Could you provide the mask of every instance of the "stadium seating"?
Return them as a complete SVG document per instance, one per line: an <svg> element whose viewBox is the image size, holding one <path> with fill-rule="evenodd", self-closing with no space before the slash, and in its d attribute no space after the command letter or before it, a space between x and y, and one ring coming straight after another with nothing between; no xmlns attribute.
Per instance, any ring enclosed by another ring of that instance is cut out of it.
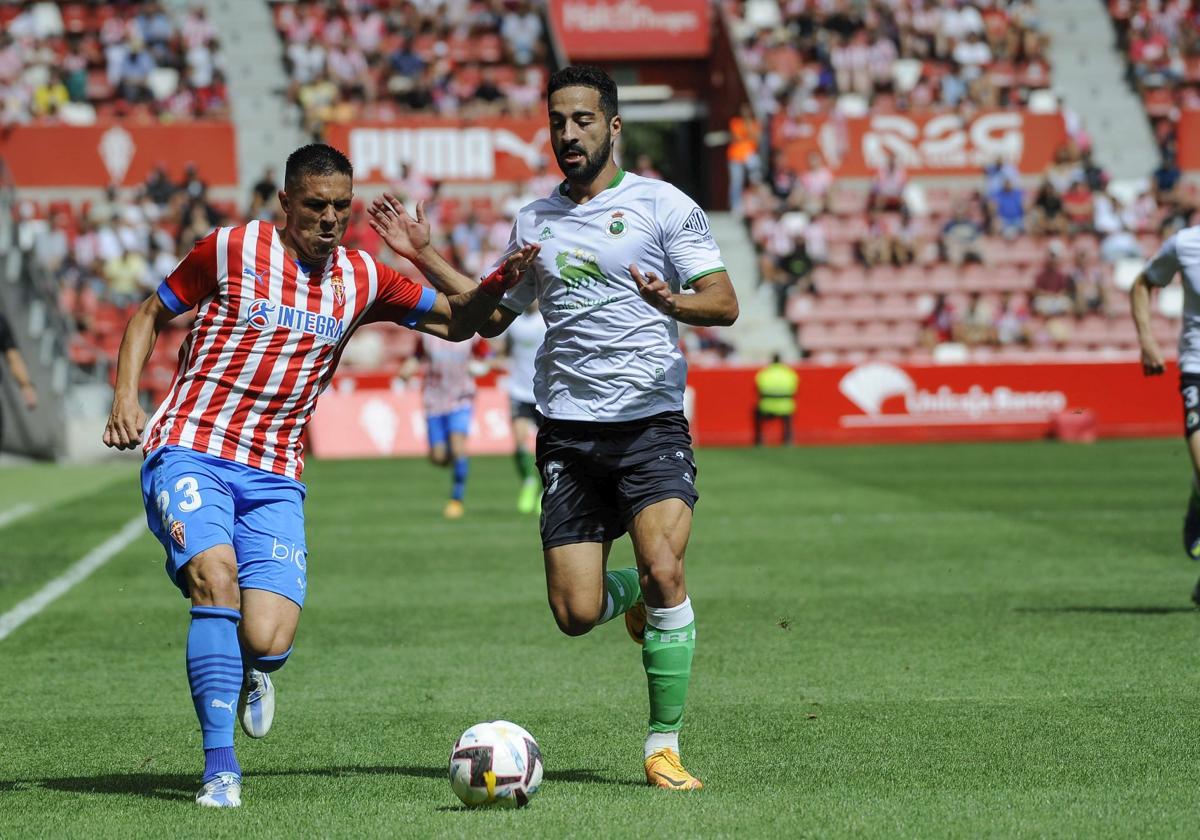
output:
<svg viewBox="0 0 1200 840"><path fill-rule="evenodd" d="M319 136L323 124L332 121L386 119L406 113L461 117L496 115L529 115L538 109L545 86L548 49L541 16L532 3L496 4L392 4L375 0L327 2L300 0L273 3L274 18L285 45L285 60L291 80L290 96L303 110L306 128Z"/></svg>
<svg viewBox="0 0 1200 840"><path fill-rule="evenodd" d="M1033 180L995 165L974 184L958 179L909 183L903 172L877 174L873 182L834 180L822 161L801 175L780 171L778 154L763 162L775 164L744 191L742 210L759 254L763 282L775 290L779 313L794 326L798 348L811 361L833 364L881 358L918 362L933 358L941 344L966 346L956 358L990 361L1129 356L1138 349L1125 290L1115 282L1120 260L1141 260L1152 254L1163 237L1186 220L1191 192L1169 197L1152 188L1137 196L1110 194L1107 174L1091 162L1086 133L1072 133L1041 178ZM747 0L725 4L737 20L741 57L758 111L775 124L768 137L789 136L797 121L822 113L957 111L963 107L1020 107L1050 83L1045 43L1024 3L931 4L907 2L861 7ZM997 191L1006 179L1019 187L1020 221L1008 226L1000 216ZM1174 347L1179 313L1166 306L1153 325L1165 349ZM898 202L886 204L875 198L885 178L897 178ZM1062 273L1063 295L1049 294Z"/></svg>
<svg viewBox="0 0 1200 840"><path fill-rule="evenodd" d="M118 118L141 121L174 121L228 116L228 101L216 33L200 5L182 12L179 4L136 2L106 4L77 2L0 4L0 126L44 121L87 125L99 119Z"/></svg>

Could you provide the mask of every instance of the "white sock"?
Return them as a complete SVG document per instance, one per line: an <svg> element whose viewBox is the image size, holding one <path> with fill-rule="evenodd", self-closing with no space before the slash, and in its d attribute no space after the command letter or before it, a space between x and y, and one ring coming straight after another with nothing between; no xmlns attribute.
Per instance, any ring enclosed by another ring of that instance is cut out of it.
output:
<svg viewBox="0 0 1200 840"><path fill-rule="evenodd" d="M660 732L650 731L646 738L644 748L644 758L649 758L650 755L659 750L665 748L669 748L675 751L678 756L679 752L679 732Z"/></svg>
<svg viewBox="0 0 1200 840"><path fill-rule="evenodd" d="M606 593L606 603L605 608L597 624L604 624L612 618L615 607L614 601L611 595Z"/></svg>
<svg viewBox="0 0 1200 840"><path fill-rule="evenodd" d="M675 630L685 627L694 621L694 613L689 598L685 597L683 602L673 607L653 607L646 604L647 625L659 630Z"/></svg>

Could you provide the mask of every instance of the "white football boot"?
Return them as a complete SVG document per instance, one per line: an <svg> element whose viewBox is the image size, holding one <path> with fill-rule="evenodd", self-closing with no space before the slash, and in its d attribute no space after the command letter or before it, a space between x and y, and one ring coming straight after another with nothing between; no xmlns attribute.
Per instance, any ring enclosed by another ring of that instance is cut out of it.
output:
<svg viewBox="0 0 1200 840"><path fill-rule="evenodd" d="M241 779L238 774L224 771L203 785L196 795L196 803L202 807L230 808L241 807Z"/></svg>
<svg viewBox="0 0 1200 840"><path fill-rule="evenodd" d="M238 701L238 712L241 726L246 735L253 738L261 738L268 734L272 725L275 705L275 691L268 674L251 668L246 674Z"/></svg>

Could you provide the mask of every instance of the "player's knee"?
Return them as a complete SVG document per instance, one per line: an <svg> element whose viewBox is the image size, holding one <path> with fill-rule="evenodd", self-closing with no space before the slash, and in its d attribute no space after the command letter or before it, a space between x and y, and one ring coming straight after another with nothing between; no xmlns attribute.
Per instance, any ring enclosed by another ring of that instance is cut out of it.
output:
<svg viewBox="0 0 1200 840"><path fill-rule="evenodd" d="M258 649L244 648L244 657L248 660L247 664L259 671L268 673L276 671L283 667L292 652L292 647L289 643L285 648L281 644L277 643Z"/></svg>
<svg viewBox="0 0 1200 840"><path fill-rule="evenodd" d="M432 463L437 466L444 466L449 463L449 455L446 449L439 447L430 451L429 458Z"/></svg>
<svg viewBox="0 0 1200 840"><path fill-rule="evenodd" d="M552 599L550 603L552 613L560 631L569 636L582 636L591 630L599 619L598 611L585 609L579 605L573 605L565 601L557 601Z"/></svg>
<svg viewBox="0 0 1200 840"><path fill-rule="evenodd" d="M679 591L683 586L683 568L682 559L678 557L672 552L665 551L649 557L640 576L640 582L644 592L658 593L669 598Z"/></svg>
<svg viewBox="0 0 1200 840"><path fill-rule="evenodd" d="M240 608L240 592L235 561L230 558L218 555L209 555L201 554L189 561L186 568L191 599L196 606L222 606L236 609Z"/></svg>

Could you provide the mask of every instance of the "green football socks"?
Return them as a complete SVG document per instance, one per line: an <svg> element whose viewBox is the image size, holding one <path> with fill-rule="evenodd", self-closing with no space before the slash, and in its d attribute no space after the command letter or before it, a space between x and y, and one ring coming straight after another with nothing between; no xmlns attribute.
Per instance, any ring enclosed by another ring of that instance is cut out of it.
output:
<svg viewBox="0 0 1200 840"><path fill-rule="evenodd" d="M602 615L597 623L602 624L628 611L637 601L641 596L638 570L634 567L605 572L604 581L606 593L605 605Z"/></svg>
<svg viewBox="0 0 1200 840"><path fill-rule="evenodd" d="M648 682L650 715L649 726L651 733L677 732L681 728L696 639L694 614L688 598L682 604L667 608L655 608L648 606L642 656Z"/></svg>

